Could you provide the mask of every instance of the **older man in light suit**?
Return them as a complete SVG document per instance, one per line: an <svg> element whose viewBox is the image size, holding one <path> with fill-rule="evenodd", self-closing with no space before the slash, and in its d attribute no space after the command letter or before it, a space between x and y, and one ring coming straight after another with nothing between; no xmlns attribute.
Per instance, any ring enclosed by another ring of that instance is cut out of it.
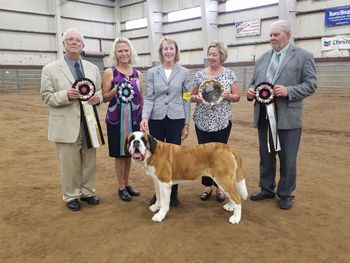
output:
<svg viewBox="0 0 350 263"><path fill-rule="evenodd" d="M276 176L276 154L278 154L280 163L280 178L277 188L277 194L280 198L279 205L280 209L291 209L294 197L292 194L296 187L296 166L297 156L301 135L303 107L303 99L308 96L313 94L317 87L316 80L316 73L313 55L305 50L294 46L291 40L291 28L289 23L284 20L279 20L271 25L270 32L270 41L272 49L261 56L256 62L255 70L247 94L247 99L252 101L255 97L255 88L259 83L268 81L274 85L273 91L275 96L275 100L277 123L277 135L279 138L281 150L275 150L272 144L273 140L270 126L266 111L266 106L254 101L254 121L253 125L258 128L260 160L260 182L259 180L260 191L251 195L251 200L258 201L275 197L276 191L275 174ZM277 66L277 70L271 73L274 62Z"/></svg>
<svg viewBox="0 0 350 263"><path fill-rule="evenodd" d="M79 199L91 205L97 205L99 201L95 194L94 184L96 169L96 152L95 148L88 149L86 137L81 118L81 110L79 102L80 94L77 89L71 87L77 78L86 77L94 82L97 92L88 101L91 106L102 102L101 87L101 79L98 67L91 63L80 58L84 45L84 39L81 33L74 29L68 29L63 35L63 44L66 52L63 58L48 64L43 68L41 82L41 88L40 93L42 101L49 106L49 116L48 139L56 143L61 173L61 183L63 195L63 199L69 209L73 211L80 211L80 207Z"/></svg>

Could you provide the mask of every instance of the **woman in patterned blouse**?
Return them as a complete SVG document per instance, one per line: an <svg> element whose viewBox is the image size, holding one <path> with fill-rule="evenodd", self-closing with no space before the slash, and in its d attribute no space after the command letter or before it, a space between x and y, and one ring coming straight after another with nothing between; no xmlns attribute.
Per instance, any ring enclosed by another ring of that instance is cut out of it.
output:
<svg viewBox="0 0 350 263"><path fill-rule="evenodd" d="M235 75L233 71L223 66L224 61L227 59L227 46L221 42L212 42L207 49L208 63L209 66L203 70L197 72L193 80L193 87L191 93L191 101L196 103L193 119L194 119L196 133L199 145L200 144L211 142L219 142L227 144L232 125L232 107L231 103L240 101L240 96L239 89ZM223 99L218 103L214 105L211 105L204 103L202 98L198 92L198 88L203 82L209 80L214 80L219 81L224 88ZM207 176L202 176L202 184L206 187L201 195L201 200L205 201L209 199L212 193L212 186L216 186L216 198L218 202L223 202L225 198L223 192L211 178Z"/></svg>

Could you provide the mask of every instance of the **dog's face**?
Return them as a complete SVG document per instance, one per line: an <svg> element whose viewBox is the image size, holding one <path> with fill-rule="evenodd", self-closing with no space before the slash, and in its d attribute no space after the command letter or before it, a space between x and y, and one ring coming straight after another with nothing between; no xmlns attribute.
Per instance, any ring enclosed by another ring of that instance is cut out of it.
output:
<svg viewBox="0 0 350 263"><path fill-rule="evenodd" d="M125 153L129 153L134 160L137 161L142 161L148 158L155 151L157 142L156 141L151 135L139 131L135 131L137 132L130 133L126 140L125 145Z"/></svg>

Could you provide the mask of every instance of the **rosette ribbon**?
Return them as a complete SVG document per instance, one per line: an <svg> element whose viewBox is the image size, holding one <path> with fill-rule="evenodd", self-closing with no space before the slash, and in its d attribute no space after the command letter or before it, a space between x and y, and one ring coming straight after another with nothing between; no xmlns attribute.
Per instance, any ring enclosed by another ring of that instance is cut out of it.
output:
<svg viewBox="0 0 350 263"><path fill-rule="evenodd" d="M80 101L81 117L86 137L87 143L87 148L97 148L104 144L105 144L103 136L102 130L98 116L96 105L90 105L88 102L89 98L95 94L95 85L90 79L86 78L82 78L75 81L73 85L73 88L77 89L81 95L80 97Z"/></svg>
<svg viewBox="0 0 350 263"><path fill-rule="evenodd" d="M255 88L255 96L257 101L262 104L265 105L267 116L269 122L269 126L267 132L267 142L268 152L271 152L270 145L269 132L271 132L274 148L275 151L279 151L281 150L279 138L278 134L277 125L276 111L274 101L274 96L273 87L274 87L271 83L265 82L263 82L258 84Z"/></svg>

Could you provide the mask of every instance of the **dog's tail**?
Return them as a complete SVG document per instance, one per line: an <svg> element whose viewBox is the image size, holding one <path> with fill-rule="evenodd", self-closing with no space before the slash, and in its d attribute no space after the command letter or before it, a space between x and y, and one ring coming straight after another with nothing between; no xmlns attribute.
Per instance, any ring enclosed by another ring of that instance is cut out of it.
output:
<svg viewBox="0 0 350 263"><path fill-rule="evenodd" d="M246 185L245 179L242 180L238 182L236 182L236 189L238 193L243 200L246 200L248 197L248 193Z"/></svg>

